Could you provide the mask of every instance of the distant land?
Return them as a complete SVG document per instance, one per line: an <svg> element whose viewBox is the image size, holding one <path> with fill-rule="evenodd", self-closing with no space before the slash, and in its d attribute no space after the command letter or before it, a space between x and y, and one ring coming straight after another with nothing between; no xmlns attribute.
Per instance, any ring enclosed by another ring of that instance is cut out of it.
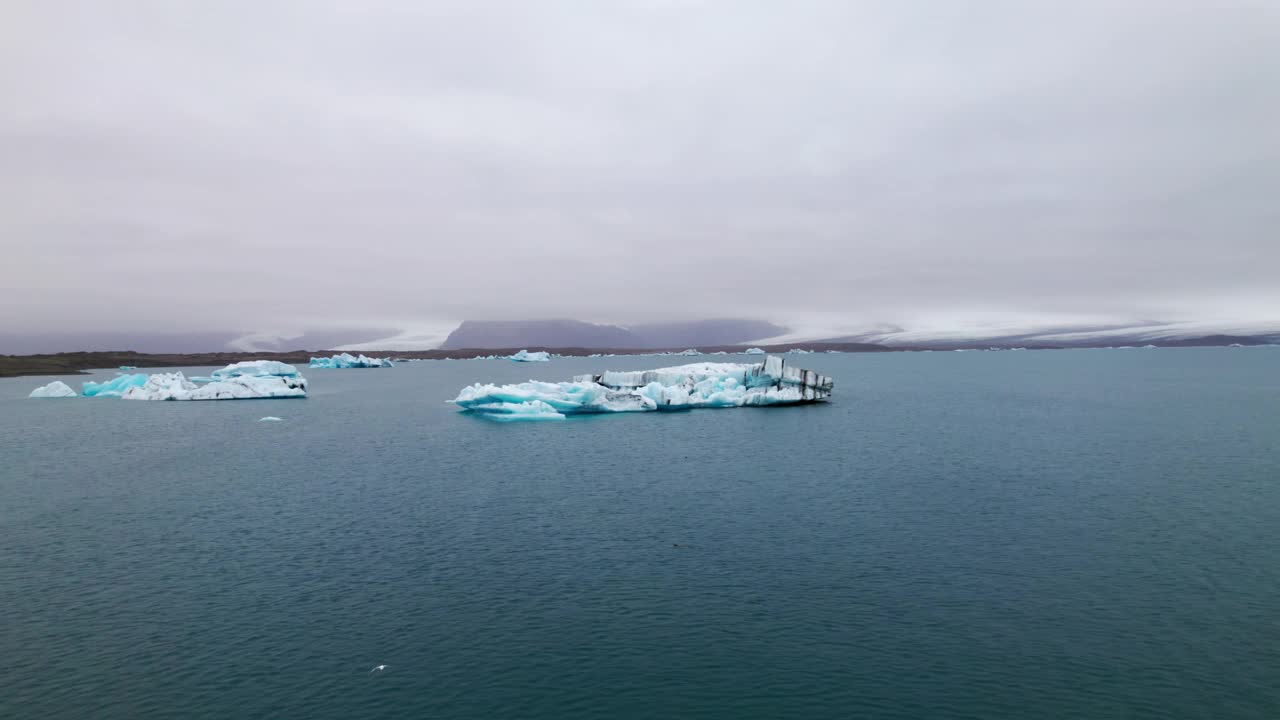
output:
<svg viewBox="0 0 1280 720"><path fill-rule="evenodd" d="M147 368L201 366L219 366L250 359L269 359L294 364L306 365L312 356L333 355L335 350L297 350L285 352L233 352L156 354L128 351L82 352L35 355L0 355L0 377L77 374L88 370L117 368L123 366ZM637 355L658 352L678 352L686 348L663 348L657 349L558 347L537 345L506 348L465 348L449 350L399 351L371 351L364 354L401 360L426 359L471 359L478 356L509 355L521 350L544 351L563 356L585 356L594 354ZM808 343L803 346L818 352L829 350L845 352L892 352L894 348L866 343ZM741 353L746 346L702 346L701 350L707 353L720 352ZM758 346L768 352L779 353L801 346L795 344Z"/></svg>
<svg viewBox="0 0 1280 720"><path fill-rule="evenodd" d="M144 353L129 351L82 352L30 355L0 355L0 377L79 374L90 370L109 369L127 366L142 368L221 366L249 359L268 359L305 366L312 356L333 355L337 350L295 350L286 352ZM368 351L364 354L401 360L430 359L470 359L481 356L506 356L522 349L533 351L544 350L560 356L617 355L643 355L661 352L675 353L687 348L678 346L663 348L625 348L561 347L530 344L503 348L467 348L412 351ZM1121 344L1034 345L1002 346L985 343L964 345L914 346L892 346L869 343L839 342L799 342L794 343L754 345L768 352L778 354L794 349L822 352L832 351L854 353L971 350L1043 350L1137 346ZM1260 346L1280 344L1280 336L1261 337L1218 335L1150 343L1154 347ZM706 354L722 352L739 355L747 346L742 345L712 346L692 344Z"/></svg>
<svg viewBox="0 0 1280 720"><path fill-rule="evenodd" d="M752 319L717 319L622 326L560 319L552 320L464 321L436 349L378 349L379 339L395 336L395 329L330 330L282 337L268 334L218 332L173 334L143 333L102 333L19 336L0 334L0 376L74 374L88 370L132 366L143 368L223 365L247 359L273 359L303 365L313 356L329 355L361 342L360 353L403 359L441 359L510 354L521 349L571 356L598 354L622 355L697 349L704 352L739 353L752 345L773 353L795 349L852 352L1130 347L1250 346L1280 344L1280 325L1249 328L1267 332L1234 333L1206 332L1204 327L1161 322L1129 325L1046 327L1033 332L983 332L964 329L927 333L887 325L859 335L799 338L782 325ZM72 352L22 352L33 347L46 347L51 344L81 348ZM286 342L296 348L331 348L314 350L282 348Z"/></svg>

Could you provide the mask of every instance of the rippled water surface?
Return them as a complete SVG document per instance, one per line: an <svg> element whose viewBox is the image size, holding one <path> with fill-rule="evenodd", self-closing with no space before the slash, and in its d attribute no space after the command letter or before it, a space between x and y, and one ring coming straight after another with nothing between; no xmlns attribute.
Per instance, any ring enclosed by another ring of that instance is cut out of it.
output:
<svg viewBox="0 0 1280 720"><path fill-rule="evenodd" d="M444 402L469 382L563 379L580 372L675 364L668 358L561 359L535 366L496 361L428 361L383 370L309 370L313 396L305 400L186 403L24 399L30 389L54 378L0 379L0 718L99 718L778 718L1280 718L1280 348L1219 349L812 355L794 361L837 378L835 402L822 406L577 418L558 423L499 425L461 415Z"/></svg>

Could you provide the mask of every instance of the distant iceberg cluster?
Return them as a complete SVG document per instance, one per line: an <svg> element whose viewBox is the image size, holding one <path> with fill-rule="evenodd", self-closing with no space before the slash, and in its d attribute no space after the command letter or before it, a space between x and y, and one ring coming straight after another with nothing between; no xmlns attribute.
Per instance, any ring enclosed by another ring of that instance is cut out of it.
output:
<svg viewBox="0 0 1280 720"><path fill-rule="evenodd" d="M530 382L508 385L476 384L463 389L453 402L465 411L502 421L559 420L574 414L684 410L696 408L718 408L799 404L829 399L834 384L831 378L812 371L788 366L781 357L767 356L762 363L699 363L646 371L620 372L575 376L571 382Z"/></svg>
<svg viewBox="0 0 1280 720"><path fill-rule="evenodd" d="M215 371L208 378L187 379L182 372L148 374L124 374L104 382L83 382L81 394L86 397L113 397L131 400L208 400L282 398L305 398L307 394L307 382L292 365L275 361L263 360L236 363ZM31 391L30 398L77 397L77 392L59 380Z"/></svg>
<svg viewBox="0 0 1280 720"><path fill-rule="evenodd" d="M549 352L544 351L536 352L531 352L523 349L507 358L516 362L549 362L551 358Z"/></svg>
<svg viewBox="0 0 1280 720"><path fill-rule="evenodd" d="M386 368L393 367L392 361L388 358L372 358L362 354L354 356L346 352L328 357L311 357L309 364L309 368L337 369L360 368Z"/></svg>

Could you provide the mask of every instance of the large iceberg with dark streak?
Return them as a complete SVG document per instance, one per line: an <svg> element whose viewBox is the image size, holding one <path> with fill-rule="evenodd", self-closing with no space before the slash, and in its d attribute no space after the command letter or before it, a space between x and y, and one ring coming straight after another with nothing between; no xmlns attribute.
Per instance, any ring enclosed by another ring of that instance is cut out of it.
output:
<svg viewBox="0 0 1280 720"><path fill-rule="evenodd" d="M180 372L151 374L143 386L130 388L121 397L127 400L211 400L289 398L306 398L307 382L302 376L261 376L239 375L226 379L200 384L192 383Z"/></svg>
<svg viewBox="0 0 1280 720"><path fill-rule="evenodd" d="M213 372L207 382L198 384L186 378L182 372L150 374L142 385L128 388L121 397L130 400L210 400L288 398L305 398L307 394L307 382L292 365L274 361L249 361L234 364Z"/></svg>
<svg viewBox="0 0 1280 720"><path fill-rule="evenodd" d="M828 399L833 389L833 379L812 371L788 366L781 357L770 356L760 363L700 363L645 371L623 372L608 371L601 374L575 376L571 382L530 382L508 385L476 384L464 389L452 402L466 411L497 420L558 420L573 414L683 410L688 409L783 405L817 402Z"/></svg>
<svg viewBox="0 0 1280 720"><path fill-rule="evenodd" d="M388 368L394 366L389 358L375 358L362 355L354 356L346 352L328 357L311 357L308 367L315 368L338 369L357 368Z"/></svg>

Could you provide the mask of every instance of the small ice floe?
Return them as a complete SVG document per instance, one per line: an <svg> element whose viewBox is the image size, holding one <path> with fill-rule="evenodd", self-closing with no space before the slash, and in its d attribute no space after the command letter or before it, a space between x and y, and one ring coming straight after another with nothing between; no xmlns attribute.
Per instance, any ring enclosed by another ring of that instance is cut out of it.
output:
<svg viewBox="0 0 1280 720"><path fill-rule="evenodd" d="M545 351L534 352L530 352L525 348L508 357L511 360L517 362L550 362L550 353Z"/></svg>
<svg viewBox="0 0 1280 720"><path fill-rule="evenodd" d="M28 398L65 398L78 397L78 394L69 386L61 381L53 381L53 382L35 389L29 394Z"/></svg>
<svg viewBox="0 0 1280 720"><path fill-rule="evenodd" d="M282 418L274 416L266 416L259 419L258 422L278 422L282 421Z"/></svg>

